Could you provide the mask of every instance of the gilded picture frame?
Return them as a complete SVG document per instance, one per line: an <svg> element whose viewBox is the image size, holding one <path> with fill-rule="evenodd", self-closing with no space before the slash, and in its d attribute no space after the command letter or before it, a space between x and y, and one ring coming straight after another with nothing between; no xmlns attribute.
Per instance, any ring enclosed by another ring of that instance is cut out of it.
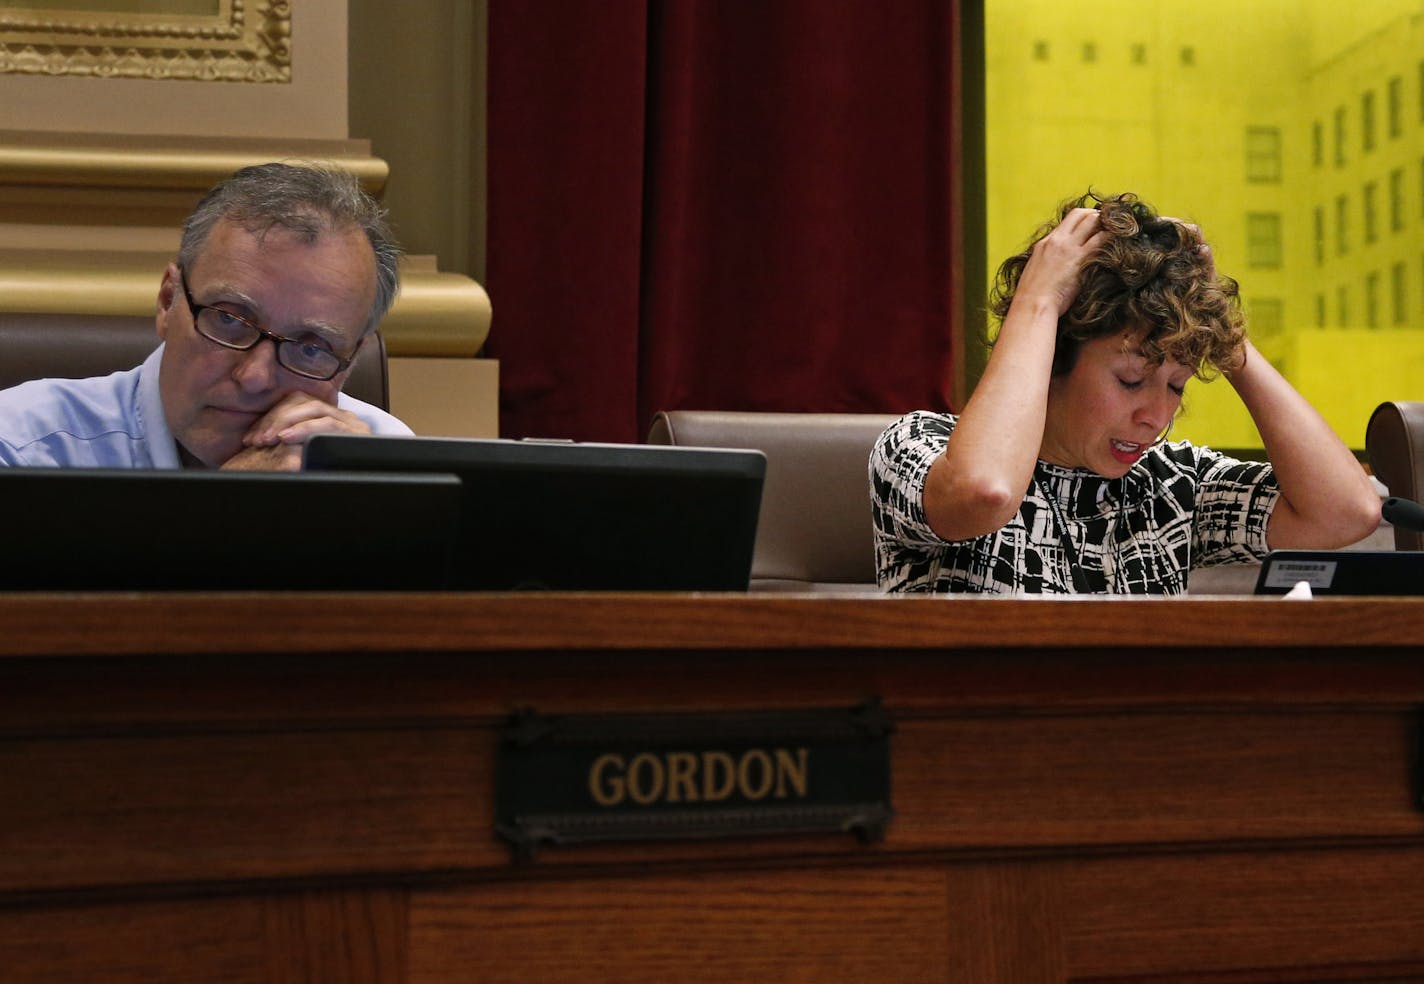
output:
<svg viewBox="0 0 1424 984"><path fill-rule="evenodd" d="M55 76L265 83L291 82L291 0L13 0L0 0L0 73Z"/></svg>

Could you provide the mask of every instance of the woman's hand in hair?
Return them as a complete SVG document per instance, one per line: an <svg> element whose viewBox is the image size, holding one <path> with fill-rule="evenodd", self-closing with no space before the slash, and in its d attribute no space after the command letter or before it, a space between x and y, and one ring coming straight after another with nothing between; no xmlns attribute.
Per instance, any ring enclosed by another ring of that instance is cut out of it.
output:
<svg viewBox="0 0 1424 984"><path fill-rule="evenodd" d="M1079 274L1083 267L1111 236L1101 228L1099 211L1091 208L1075 208L1049 233L1034 245L1019 281L1013 304L1046 304L1056 316L1061 316L1068 310L1077 294L1079 286Z"/></svg>

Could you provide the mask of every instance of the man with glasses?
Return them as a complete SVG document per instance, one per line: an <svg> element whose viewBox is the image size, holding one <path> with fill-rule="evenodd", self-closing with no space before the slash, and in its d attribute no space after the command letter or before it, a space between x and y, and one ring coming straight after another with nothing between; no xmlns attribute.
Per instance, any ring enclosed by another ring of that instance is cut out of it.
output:
<svg viewBox="0 0 1424 984"><path fill-rule="evenodd" d="M209 192L185 222L177 260L166 268L158 295L157 332L163 343L140 367L101 378L33 381L0 392L0 464L84 467L298 469L304 440L320 432L407 434L411 431L391 415L340 392L356 354L388 310L397 291L399 246L394 242L380 206L345 172L322 166L273 163L244 168Z"/></svg>

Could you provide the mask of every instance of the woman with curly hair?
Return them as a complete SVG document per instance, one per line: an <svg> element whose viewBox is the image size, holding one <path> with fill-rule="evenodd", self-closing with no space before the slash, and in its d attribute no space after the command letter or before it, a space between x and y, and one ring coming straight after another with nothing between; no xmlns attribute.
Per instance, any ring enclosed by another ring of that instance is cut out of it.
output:
<svg viewBox="0 0 1424 984"><path fill-rule="evenodd" d="M1064 204L1056 221L1042 229L1028 248L1001 265L991 302L1001 325L983 376L960 415L912 412L884 432L872 452L870 466L879 584L887 591L1171 594L1185 592L1192 567L1260 559L1271 549L1341 547L1363 539L1379 525L1379 497L1360 465L1323 419L1247 340L1235 281L1216 273L1211 253L1196 227L1162 216L1131 194L1101 198L1092 193ZM1261 433L1269 462L1244 462L1167 436L1189 381L1221 374L1235 390Z"/></svg>

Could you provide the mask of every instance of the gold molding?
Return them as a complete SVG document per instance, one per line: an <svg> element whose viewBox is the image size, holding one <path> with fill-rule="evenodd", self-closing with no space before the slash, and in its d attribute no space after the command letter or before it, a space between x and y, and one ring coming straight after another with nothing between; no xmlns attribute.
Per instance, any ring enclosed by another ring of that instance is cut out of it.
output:
<svg viewBox="0 0 1424 984"><path fill-rule="evenodd" d="M0 246L8 246L3 230L6 224L42 225L54 229L97 226L176 230L205 191L240 167L274 160L325 161L352 172L368 192L380 198L389 173L387 162L372 156L365 140L264 140L249 138L158 137L0 130Z"/></svg>
<svg viewBox="0 0 1424 984"><path fill-rule="evenodd" d="M43 187L161 188L203 191L243 166L273 160L325 160L353 173L369 193L380 196L389 175L388 163L370 155L367 141L292 140L276 143L256 140L93 136L0 130L0 185Z"/></svg>
<svg viewBox="0 0 1424 984"><path fill-rule="evenodd" d="M0 311L61 313L83 315L149 315L155 312L159 281L172 253L112 253L60 250L0 250ZM409 256L402 261L401 290L381 328L392 356L439 357L474 357L482 348L489 332L492 314L490 299L480 284L463 275L438 271L433 257Z"/></svg>
<svg viewBox="0 0 1424 984"><path fill-rule="evenodd" d="M217 12L209 15L160 14L76 9L60 11L29 7L0 7L0 73L103 78L126 78L267 83L291 82L291 0L217 0Z"/></svg>

